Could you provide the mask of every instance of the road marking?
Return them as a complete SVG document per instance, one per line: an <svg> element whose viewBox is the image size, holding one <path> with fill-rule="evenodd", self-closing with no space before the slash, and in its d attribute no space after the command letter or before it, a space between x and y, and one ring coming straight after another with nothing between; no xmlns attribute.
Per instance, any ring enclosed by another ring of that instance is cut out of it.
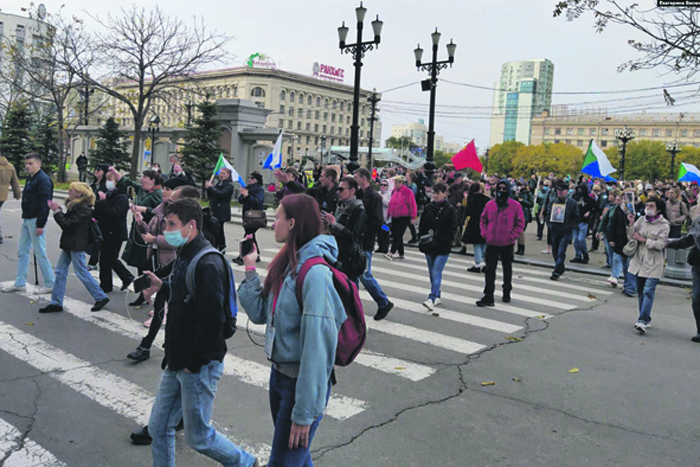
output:
<svg viewBox="0 0 700 467"><path fill-rule="evenodd" d="M122 316L112 313L90 312L91 305L65 296L64 301L64 311L78 318L102 328L132 339L141 339L145 334L145 330L140 323ZM224 374L231 376L249 384L268 390L268 382L270 370L269 366L242 359L229 354L225 356ZM332 393L325 413L332 418L344 420L360 413L370 407L367 403L350 397ZM36 295L34 286L28 285L28 291L17 294L33 300L45 300L45 296ZM163 333L159 333L154 341L152 348L161 349L163 342ZM11 282L2 285L9 285Z"/></svg>
<svg viewBox="0 0 700 467"><path fill-rule="evenodd" d="M23 446L19 445L22 437L22 433L4 420L0 419L0 456L5 456L11 452L2 465L5 467L67 467L67 464L60 461L51 453L35 442L28 438L24 439Z"/></svg>

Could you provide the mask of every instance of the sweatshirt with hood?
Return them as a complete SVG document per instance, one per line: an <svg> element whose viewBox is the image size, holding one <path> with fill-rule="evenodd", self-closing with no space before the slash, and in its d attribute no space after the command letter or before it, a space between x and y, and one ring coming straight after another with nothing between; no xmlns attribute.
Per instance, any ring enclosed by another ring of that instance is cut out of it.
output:
<svg viewBox="0 0 700 467"><path fill-rule="evenodd" d="M496 187L495 198L488 202L485 207L481 216L480 226L482 236L486 241L487 245L500 247L513 245L523 231L525 226L523 211L520 203L511 198L513 189L511 185L505 178L497 183ZM509 191L499 198L498 193L499 187L505 185Z"/></svg>
<svg viewBox="0 0 700 467"><path fill-rule="evenodd" d="M296 278L305 261L314 257L323 257L328 264L337 262L338 250L335 237L327 235L319 235L308 242L299 249L297 256L298 264L294 271L287 272L277 298L274 317L275 334L271 361L283 374L296 373L295 404L290 418L299 425L309 425L322 414L325 408L329 381L334 365L340 327L347 318L343 305L334 287L331 270L324 266L315 266L310 269L304 281L302 292L303 310L299 306L296 295ZM245 279L238 288L239 302L252 322L265 325L268 329L272 324L272 309L275 301L273 292L268 296L263 296L263 283L256 272L247 270Z"/></svg>

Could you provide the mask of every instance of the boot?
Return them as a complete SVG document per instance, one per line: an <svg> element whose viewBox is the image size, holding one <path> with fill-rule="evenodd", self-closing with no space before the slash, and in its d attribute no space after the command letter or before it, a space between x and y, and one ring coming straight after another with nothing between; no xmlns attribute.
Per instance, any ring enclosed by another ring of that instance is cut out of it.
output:
<svg viewBox="0 0 700 467"><path fill-rule="evenodd" d="M518 246L517 250L515 254L518 255L524 255L524 251L525 245L521 244L518 244Z"/></svg>

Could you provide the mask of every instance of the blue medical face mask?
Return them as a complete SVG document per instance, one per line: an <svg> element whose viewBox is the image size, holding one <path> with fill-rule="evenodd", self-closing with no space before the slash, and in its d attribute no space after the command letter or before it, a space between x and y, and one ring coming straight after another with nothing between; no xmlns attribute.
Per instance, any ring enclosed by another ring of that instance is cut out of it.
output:
<svg viewBox="0 0 700 467"><path fill-rule="evenodd" d="M549 188L549 186L543 186L542 189L543 192L548 192Z"/></svg>
<svg viewBox="0 0 700 467"><path fill-rule="evenodd" d="M178 248L184 245L187 241L189 236L192 231L192 226L190 225L189 231L187 235L183 237L182 234L182 229L178 230L170 231L163 231L164 238L167 243L175 248Z"/></svg>

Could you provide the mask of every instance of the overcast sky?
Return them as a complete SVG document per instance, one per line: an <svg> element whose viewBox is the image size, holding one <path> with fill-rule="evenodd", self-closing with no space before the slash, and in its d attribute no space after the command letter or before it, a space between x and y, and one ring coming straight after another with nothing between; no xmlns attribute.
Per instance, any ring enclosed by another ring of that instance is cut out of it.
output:
<svg viewBox="0 0 700 467"><path fill-rule="evenodd" d="M362 87L383 92L403 85L414 84L404 88L384 93L382 104L383 140L389 137L391 125L418 120L421 116L399 109L397 102L411 103L426 122L429 93L421 92L419 83L428 73L415 70L413 50L419 42L425 50L424 59L430 58L430 35L437 27L442 34L438 59L447 59L446 45L452 38L457 45L454 67L441 72L440 77L450 81L492 87L498 78L503 62L547 57L555 64L553 92L572 91L613 91L663 86L678 80L674 75L663 75L662 70L617 73L618 64L636 56L626 41L635 36L632 30L613 26L600 35L593 30L591 15L572 22L551 16L556 0L491 0L458 2L454 0L371 0L363 2L367 10L366 41L371 33L370 21L378 15L385 22L379 50L367 52L362 70ZM167 13L185 20L201 16L209 26L234 37L228 47L236 56L234 62L215 67L240 66L251 53L264 53L273 58L281 69L310 75L313 63L318 62L346 69L346 84L353 84L352 57L338 50L337 28L344 20L351 29L348 41L355 38L355 8L360 2L348 0L217 0L169 0L160 4ZM488 145L490 123L487 115L473 115L474 109L442 106L492 106L493 91L470 88L440 81L437 90L438 112L452 112L456 118L437 117L435 131L449 142L464 143L474 138L480 151ZM101 16L119 13L119 2L104 2L92 0L45 0L48 12L56 11L64 2L66 13L89 19L86 14ZM644 95L657 95L656 102L662 102L661 91L632 94L578 95L554 95L553 104L597 101ZM27 6L28 2L16 0L0 0L2 12L21 14L20 8ZM700 110L697 105L662 109L674 113ZM623 101L592 105L616 107L626 105ZM640 0L642 7L655 5L656 0ZM159 2L142 0L138 4L148 7ZM643 102L654 103L651 97Z"/></svg>

